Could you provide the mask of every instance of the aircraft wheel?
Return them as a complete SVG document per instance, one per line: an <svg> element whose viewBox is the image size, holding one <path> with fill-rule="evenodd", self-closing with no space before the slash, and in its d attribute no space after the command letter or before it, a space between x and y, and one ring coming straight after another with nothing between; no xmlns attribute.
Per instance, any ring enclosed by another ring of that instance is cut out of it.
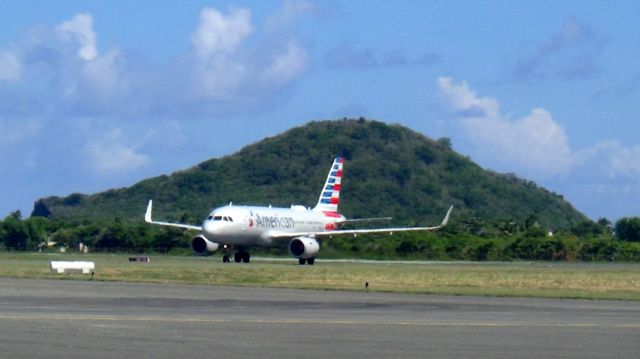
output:
<svg viewBox="0 0 640 359"><path fill-rule="evenodd" d="M242 253L242 262L245 263L249 263L250 261L250 253L246 252L247 253Z"/></svg>
<svg viewBox="0 0 640 359"><path fill-rule="evenodd" d="M308 258L307 260L307 264L310 265L314 265L315 258L311 257L313 258Z"/></svg>
<svg viewBox="0 0 640 359"><path fill-rule="evenodd" d="M242 253L238 252L237 251L234 255L234 260L236 263L240 263L242 259Z"/></svg>
<svg viewBox="0 0 640 359"><path fill-rule="evenodd" d="M299 265L303 265L305 264L307 260L302 258L299 258Z"/></svg>
<svg viewBox="0 0 640 359"><path fill-rule="evenodd" d="M230 261L230 256L225 254L222 259L223 259L223 263L229 263Z"/></svg>

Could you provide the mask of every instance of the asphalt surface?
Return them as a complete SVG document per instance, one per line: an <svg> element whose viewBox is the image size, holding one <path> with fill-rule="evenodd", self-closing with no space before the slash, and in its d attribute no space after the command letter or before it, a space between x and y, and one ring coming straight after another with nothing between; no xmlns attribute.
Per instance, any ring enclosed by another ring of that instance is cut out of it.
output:
<svg viewBox="0 0 640 359"><path fill-rule="evenodd" d="M207 286L136 284L83 281L14 279L0 278L0 358L104 358L127 357L145 358L292 357L383 357L566 358L636 358L640 356L640 303L630 302L462 297L378 293L372 292L342 292Z"/></svg>

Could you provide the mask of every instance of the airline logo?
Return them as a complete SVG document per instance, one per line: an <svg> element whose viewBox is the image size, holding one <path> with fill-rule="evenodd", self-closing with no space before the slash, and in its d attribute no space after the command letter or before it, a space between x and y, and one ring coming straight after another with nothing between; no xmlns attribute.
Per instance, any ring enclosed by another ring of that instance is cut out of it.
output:
<svg viewBox="0 0 640 359"><path fill-rule="evenodd" d="M261 216L258 214L256 214L256 223L257 227L276 228L295 228L295 223L292 217L279 217L278 215L272 216Z"/></svg>
<svg viewBox="0 0 640 359"><path fill-rule="evenodd" d="M325 216L332 217L328 214L335 214L339 217L337 214L338 208L341 185L341 181L343 173L344 158L340 157L336 157L329 171L325 184L319 197L318 202L314 210L323 212Z"/></svg>
<svg viewBox="0 0 640 359"><path fill-rule="evenodd" d="M342 176L342 170L344 162L344 158L338 157L334 161L333 165L326 182L325 187L320 199L320 204L334 205L333 212L337 211L337 206L339 202L339 197L341 180Z"/></svg>

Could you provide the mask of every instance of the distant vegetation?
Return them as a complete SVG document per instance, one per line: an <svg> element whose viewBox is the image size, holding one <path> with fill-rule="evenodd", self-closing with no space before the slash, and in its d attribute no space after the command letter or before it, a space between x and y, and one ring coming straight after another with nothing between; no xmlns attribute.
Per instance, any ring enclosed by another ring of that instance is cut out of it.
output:
<svg viewBox="0 0 640 359"><path fill-rule="evenodd" d="M549 235L539 224L533 216L526 222L481 222L474 220L459 220L437 233L419 233L352 237L348 236L324 240L320 258L407 259L462 260L535 260L640 261L640 218L625 218L618 221L613 228L605 219L598 222L585 221L568 230ZM62 247L77 251L81 242L93 252L150 252L187 254L193 233L149 225L143 222L128 219L90 220L78 222L35 217L23 219L17 211L0 222L0 249L17 251L52 250ZM262 254L285 254L285 250L262 250Z"/></svg>
<svg viewBox="0 0 640 359"><path fill-rule="evenodd" d="M438 224L450 203L455 206L449 227L438 233L418 233L389 236L367 236L338 238L325 241L320 256L377 258L504 260L521 259L568 260L640 260L640 221L636 218L621 219L614 226L605 219L593 223L560 196L512 174L500 174L482 169L469 159L453 152L449 138L433 140L399 125L389 125L378 121L346 120L313 122L246 147L233 155L207 161L189 169L145 180L127 188L111 190L93 195L75 194L65 197L50 197L37 200L30 218L22 220L17 212L1 221L0 247L11 250L33 250L48 242L76 249L81 242L96 251L188 251L191 233L148 225L142 221L147 201L154 198L154 217L196 225L212 207L232 202L236 204L314 205L333 157L340 154L346 158L340 212L350 218L391 216L395 219L390 225Z"/></svg>

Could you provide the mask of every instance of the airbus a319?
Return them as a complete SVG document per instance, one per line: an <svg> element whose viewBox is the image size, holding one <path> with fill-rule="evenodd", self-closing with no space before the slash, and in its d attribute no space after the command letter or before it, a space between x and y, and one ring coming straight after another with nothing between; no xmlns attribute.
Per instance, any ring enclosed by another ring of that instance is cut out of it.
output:
<svg viewBox="0 0 640 359"><path fill-rule="evenodd" d="M149 201L145 216L145 221L154 224L195 230L201 232L192 241L192 250L201 255L210 254L220 249L224 249L223 262L230 262L230 251L235 248L234 261L248 263L250 259L250 247L267 247L288 245L289 253L299 260L300 265L308 264L313 265L320 248L319 240L334 236L373 233L389 233L405 231L434 231L446 226L453 206L449 208L443 220L439 225L430 227L406 227L363 229L340 229L344 224L377 220L383 218L355 219L346 219L338 210L344 162L344 158L339 157L334 160L317 203L313 210L299 205L294 205L289 208L278 208L270 206L239 206L230 204L226 206L213 209L200 225L179 224L152 220L152 200Z"/></svg>

